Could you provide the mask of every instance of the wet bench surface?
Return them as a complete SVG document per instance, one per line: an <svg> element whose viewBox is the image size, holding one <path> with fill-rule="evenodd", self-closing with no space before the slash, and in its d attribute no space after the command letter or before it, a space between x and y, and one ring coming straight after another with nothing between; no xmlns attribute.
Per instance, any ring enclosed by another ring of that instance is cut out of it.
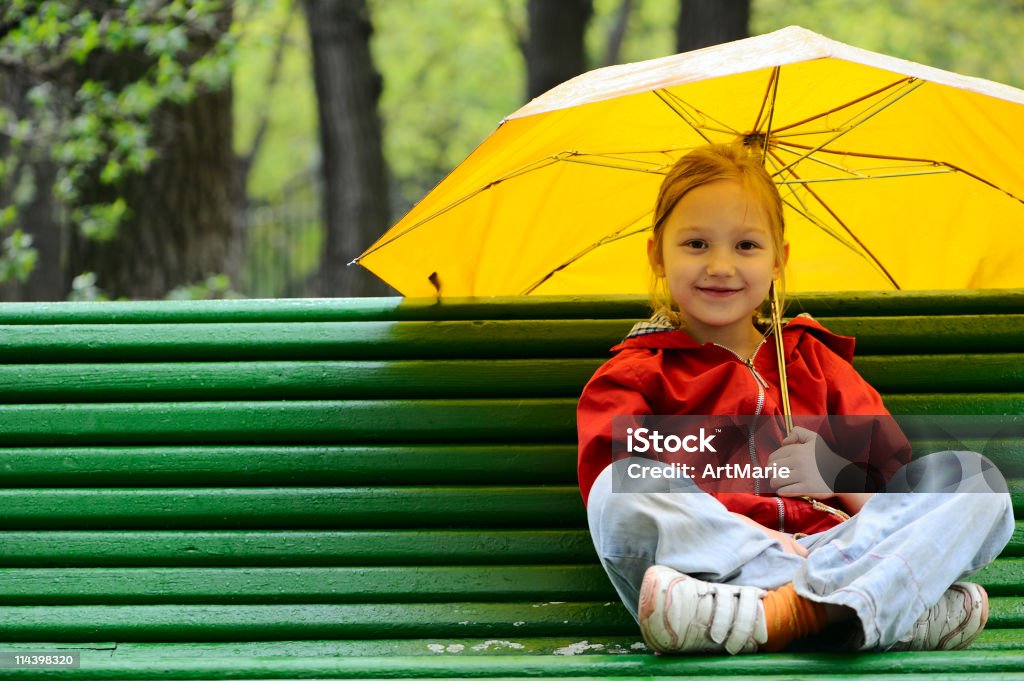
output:
<svg viewBox="0 0 1024 681"><path fill-rule="evenodd" d="M952 653L666 658L650 655L595 559L575 481L575 402L584 383L645 309L637 298L473 301L325 300L0 305L0 652L79 652L82 666L58 675L92 679L720 676L780 676L1005 675L1024 671L1024 521L1000 560L975 576L992 597L989 627L969 650ZM858 337L857 368L881 391L894 414L1024 415L1024 291L792 297L788 313L809 311L830 329ZM1010 480L1016 515L1024 520L1024 453L1011 443L991 455ZM18 678L50 677L53 671L23 669L7 672Z"/></svg>

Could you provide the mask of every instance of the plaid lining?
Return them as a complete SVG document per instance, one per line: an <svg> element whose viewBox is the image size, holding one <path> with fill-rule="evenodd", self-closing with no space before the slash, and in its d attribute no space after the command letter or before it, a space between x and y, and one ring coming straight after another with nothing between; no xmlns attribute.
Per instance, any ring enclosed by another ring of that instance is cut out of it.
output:
<svg viewBox="0 0 1024 681"><path fill-rule="evenodd" d="M647 320L636 323L627 335L624 340L627 340L631 338L650 334L678 330L673 324L666 313L663 309L658 311Z"/></svg>

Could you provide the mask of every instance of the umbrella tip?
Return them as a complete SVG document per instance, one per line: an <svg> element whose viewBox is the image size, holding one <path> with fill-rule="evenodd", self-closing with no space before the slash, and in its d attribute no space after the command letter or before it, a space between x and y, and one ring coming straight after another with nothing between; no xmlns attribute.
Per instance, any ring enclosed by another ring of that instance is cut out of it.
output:
<svg viewBox="0 0 1024 681"><path fill-rule="evenodd" d="M428 276L428 279L435 289L436 295L439 301L441 294L441 284L438 273L435 271Z"/></svg>

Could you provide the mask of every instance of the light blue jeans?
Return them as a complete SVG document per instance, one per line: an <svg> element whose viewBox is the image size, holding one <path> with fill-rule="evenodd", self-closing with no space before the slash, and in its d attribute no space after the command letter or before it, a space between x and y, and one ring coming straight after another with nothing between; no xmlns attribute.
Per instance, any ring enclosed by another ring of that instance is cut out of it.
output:
<svg viewBox="0 0 1024 681"><path fill-rule="evenodd" d="M884 649L896 642L951 584L993 561L1009 541L1014 528L1012 505L1001 476L994 481L990 474L959 484L959 492L876 493L854 517L829 530L798 540L810 552L806 559L783 551L781 544L729 513L717 499L701 491L679 491L690 482L650 481L647 491L612 491L616 466L608 466L598 477L588 497L589 528L600 560L627 609L635 618L644 571L655 563L706 581L773 589L793 581L796 592L812 601L847 606L855 611L863 630L862 650ZM965 468L981 456L972 452L942 452L915 460L892 480L898 483L910 466L915 484L931 470L947 470L950 457L957 457Z"/></svg>

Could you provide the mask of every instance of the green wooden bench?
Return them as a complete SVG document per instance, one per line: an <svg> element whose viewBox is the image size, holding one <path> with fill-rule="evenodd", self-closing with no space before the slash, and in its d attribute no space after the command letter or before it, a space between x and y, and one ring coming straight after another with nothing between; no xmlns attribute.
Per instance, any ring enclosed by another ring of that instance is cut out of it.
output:
<svg viewBox="0 0 1024 681"><path fill-rule="evenodd" d="M575 401L583 384L645 308L636 297L608 300L400 301L396 299L1 305L0 424L0 652L79 652L78 670L3 670L9 677L103 679L712 676L1004 675L1024 670L1024 522L999 561L976 576L993 597L989 628L971 649L954 653L759 656L742 658L666 658L650 655L595 560L575 482ZM1024 414L1024 291L793 298L790 312L809 311L837 332L859 336L859 370L884 393L894 413ZM1024 519L1024 452L1008 447L997 462L1013 480L1015 512Z"/></svg>

